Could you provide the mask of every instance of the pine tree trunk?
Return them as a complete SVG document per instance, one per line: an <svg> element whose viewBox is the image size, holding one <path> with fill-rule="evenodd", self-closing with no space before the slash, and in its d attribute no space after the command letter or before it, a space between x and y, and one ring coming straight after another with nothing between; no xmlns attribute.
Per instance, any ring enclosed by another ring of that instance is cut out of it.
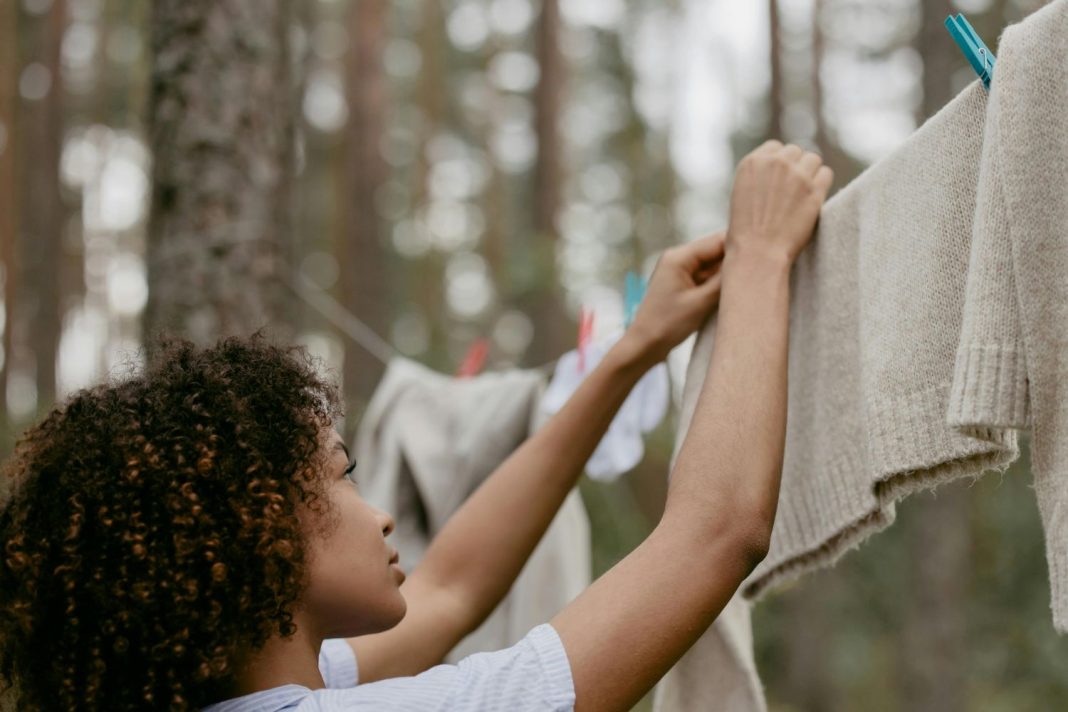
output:
<svg viewBox="0 0 1068 712"><path fill-rule="evenodd" d="M285 255L289 241L294 109L292 100L288 38L291 15L291 0L158 0L151 19L152 76L149 103L150 142L154 157L152 202L147 249L149 297L144 316L145 335L151 348L154 335L163 329L205 345L227 335L246 334L264 326L281 338L291 338L290 297L284 286Z"/></svg>
<svg viewBox="0 0 1068 712"><path fill-rule="evenodd" d="M347 214L338 247L342 304L379 335L388 338L389 320L389 292L387 255L382 237L382 224L376 209L376 194L388 175L381 149L387 101L387 86L382 63L388 7L386 0L357 0L352 11L348 90L350 121L346 150L345 175ZM345 340L343 380L346 402L354 409L353 416L360 416L384 370L383 364L351 340ZM346 420L346 430L354 429L357 417Z"/></svg>
<svg viewBox="0 0 1068 712"><path fill-rule="evenodd" d="M20 258L23 276L14 336L16 343L29 343L35 370L37 412L52 406L56 395L56 364L61 327L57 262L61 255L64 214L59 185L59 163L62 134L62 86L60 48L66 21L66 3L56 0L43 15L25 15L24 47L28 50L21 66L35 65L42 76L47 74L47 92L40 98L23 98L19 122L21 143L26 147L22 163L22 190L18 197L20 208Z"/></svg>
<svg viewBox="0 0 1068 712"><path fill-rule="evenodd" d="M769 28L770 94L768 133L768 138L779 140L783 140L783 91L782 52L778 0L768 0Z"/></svg>
<svg viewBox="0 0 1068 712"><path fill-rule="evenodd" d="M565 62L560 47L561 19L558 0L542 0L535 38L537 58L540 70L539 80L534 92L535 128L537 139L537 155L534 170L533 200L534 204L533 222L534 258L538 280L533 289L530 312L534 327L534 339L528 358L535 364L539 365L557 357L575 342L557 282L556 249L559 239L558 220L562 206L562 190L565 180L560 122L565 76Z"/></svg>
<svg viewBox="0 0 1068 712"><path fill-rule="evenodd" d="M6 68L0 72L0 163L0 261L3 267L2 275L4 312L3 317L2 362L0 366L0 458L6 457L13 442L13 428L7 408L7 382L13 347L12 335L18 271L16 252L17 222L15 138L15 120L17 101L17 37L18 13L16 4L10 2L0 6L0 67Z"/></svg>

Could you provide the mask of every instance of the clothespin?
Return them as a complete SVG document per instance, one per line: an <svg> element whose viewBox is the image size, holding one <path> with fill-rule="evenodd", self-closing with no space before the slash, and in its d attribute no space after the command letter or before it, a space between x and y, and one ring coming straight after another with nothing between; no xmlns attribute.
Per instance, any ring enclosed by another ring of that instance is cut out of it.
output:
<svg viewBox="0 0 1068 712"><path fill-rule="evenodd" d="M647 287L647 280L636 273L628 270L625 280L624 303L624 328L627 328L633 321L641 301L644 297Z"/></svg>
<svg viewBox="0 0 1068 712"><path fill-rule="evenodd" d="M580 308L579 317L579 328L577 344L578 358L578 367L580 372L585 372L586 365L585 360L586 350L592 337L594 322L594 312L588 311L584 308Z"/></svg>
<svg viewBox="0 0 1068 712"><path fill-rule="evenodd" d="M457 372L457 378L470 378L478 374L484 365L489 351L489 341L485 338L478 338L470 346L461 363Z"/></svg>
<svg viewBox="0 0 1068 712"><path fill-rule="evenodd" d="M945 25L950 34L959 46L967 59L982 81L985 87L989 90L996 59L994 55L978 35L962 13L955 16L946 17Z"/></svg>

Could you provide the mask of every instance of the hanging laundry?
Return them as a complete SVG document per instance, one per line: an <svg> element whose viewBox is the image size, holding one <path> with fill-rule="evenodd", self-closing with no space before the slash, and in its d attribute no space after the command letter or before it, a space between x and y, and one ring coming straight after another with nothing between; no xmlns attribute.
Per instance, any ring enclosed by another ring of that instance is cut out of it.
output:
<svg viewBox="0 0 1068 712"><path fill-rule="evenodd" d="M662 710L726 709L749 712L766 708L762 694L734 695L754 665L745 601L810 570L831 565L848 550L894 521L895 502L913 492L991 469L1004 470L1018 455L1016 430L1032 424L1036 493L1046 532L1055 627L1064 632L1068 618L1068 428L1068 284L1068 81L1068 0L1058 0L1003 33L989 101L980 81L974 82L890 156L870 168L825 205L816 238L797 261L792 278L787 435L778 512L768 554L710 630L662 680L656 701ZM714 319L700 334L688 371L677 447L685 436L708 365L715 331Z"/></svg>
<svg viewBox="0 0 1068 712"><path fill-rule="evenodd" d="M974 437L990 441L1013 429L1031 428L1031 470L1045 535L1054 625L1059 632L1068 632L1068 277L1068 0L1056 0L1020 24L1007 29L1002 38L987 112L974 239L971 248L962 334L957 353L948 421Z"/></svg>
<svg viewBox="0 0 1068 712"><path fill-rule="evenodd" d="M669 399L669 384L666 364L660 363L644 375L625 400L585 467L588 476L599 481L611 481L635 467L642 459L644 452L643 434L655 429L666 415ZM554 374L542 403L545 414L557 413L577 389L588 373L592 371L620 336L616 336L606 341L588 343L581 352L577 349L564 354L557 362Z"/></svg>
<svg viewBox="0 0 1068 712"><path fill-rule="evenodd" d="M545 383L541 372L514 370L459 379L445 376L407 359L391 360L359 427L355 445L362 491L368 502L394 515L397 525L389 540L400 552L402 566L409 572L420 561L433 537L470 494L543 422L539 406ZM499 650L513 645L536 626L547 621L589 585L591 572L589 520L577 489L570 493L505 599L481 627L450 652L447 661L456 661L476 652Z"/></svg>

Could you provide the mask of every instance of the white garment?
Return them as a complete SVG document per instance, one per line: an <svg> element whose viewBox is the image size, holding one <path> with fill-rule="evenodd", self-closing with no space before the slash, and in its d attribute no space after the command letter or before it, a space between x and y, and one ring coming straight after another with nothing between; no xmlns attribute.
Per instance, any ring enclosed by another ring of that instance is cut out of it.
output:
<svg viewBox="0 0 1068 712"><path fill-rule="evenodd" d="M369 503L395 516L396 527L389 540L400 552L401 564L408 572L419 563L430 541L465 500L541 423L539 406L545 379L538 371L489 372L467 380L445 376L407 359L395 359L389 364L360 425L355 448L361 492ZM514 644L534 627L549 620L589 585L591 573L589 520L578 491L571 492L504 600L483 624L455 648L446 659L453 662L476 652L498 650Z"/></svg>
<svg viewBox="0 0 1068 712"><path fill-rule="evenodd" d="M665 363L659 363L642 377L627 397L585 466L586 474L594 480L611 481L635 467L642 459L644 452L643 434L655 429L666 415L669 399L668 369ZM543 399L542 408L545 414L553 414L559 411L587 376L598 365L619 336L608 341L588 344L583 360L575 349L565 354L557 361L553 377Z"/></svg>
<svg viewBox="0 0 1068 712"><path fill-rule="evenodd" d="M564 712L573 709L575 698L574 685L568 660L561 640L553 628L547 623L534 629L515 646L501 651L472 655L456 665L439 665L417 676L391 679L355 686L356 674L355 659L351 649L343 639L325 640L320 653L320 669L327 687L316 691L298 684L289 684L210 705L203 712L278 712L285 709L300 712L359 712L363 711L460 712Z"/></svg>

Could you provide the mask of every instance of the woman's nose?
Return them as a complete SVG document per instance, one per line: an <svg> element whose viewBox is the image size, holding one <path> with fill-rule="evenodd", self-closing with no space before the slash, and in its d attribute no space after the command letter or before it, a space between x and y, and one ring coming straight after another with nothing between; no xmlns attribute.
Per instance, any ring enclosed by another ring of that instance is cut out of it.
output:
<svg viewBox="0 0 1068 712"><path fill-rule="evenodd" d="M391 515L385 512L379 511L379 517L382 527L383 536L387 536L395 529L395 520Z"/></svg>

